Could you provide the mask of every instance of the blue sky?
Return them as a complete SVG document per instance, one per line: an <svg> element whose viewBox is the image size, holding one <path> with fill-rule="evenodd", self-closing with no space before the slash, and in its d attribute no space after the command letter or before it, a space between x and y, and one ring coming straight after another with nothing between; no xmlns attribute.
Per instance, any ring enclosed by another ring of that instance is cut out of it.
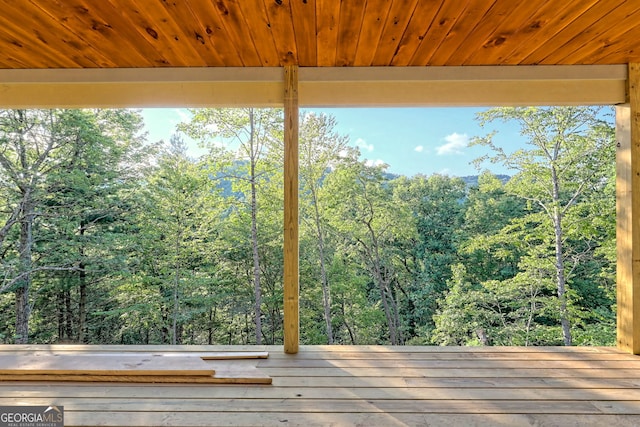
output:
<svg viewBox="0 0 640 427"><path fill-rule="evenodd" d="M452 176L476 175L479 171L469 163L486 152L482 147L468 147L469 140L476 136L482 136L493 130L497 130L496 142L510 151L523 145L523 141L516 127L496 122L483 130L475 119L475 113L485 110L481 108L370 108L366 109L342 108L340 109L322 109L302 110L335 115L338 132L349 136L352 145L359 147L363 159L373 164L386 163L390 173L409 175L441 173ZM142 111L149 135L149 141L168 140L179 122L188 120L188 112L183 109L147 109ZM510 173L495 165L485 165L495 173Z"/></svg>

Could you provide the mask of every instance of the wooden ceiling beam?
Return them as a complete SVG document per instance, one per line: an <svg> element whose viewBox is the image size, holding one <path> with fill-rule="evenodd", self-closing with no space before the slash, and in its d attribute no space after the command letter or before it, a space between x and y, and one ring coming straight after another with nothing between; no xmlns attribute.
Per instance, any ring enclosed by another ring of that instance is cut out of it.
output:
<svg viewBox="0 0 640 427"><path fill-rule="evenodd" d="M626 65L590 66L497 66L441 67L314 67L299 69L299 102L301 107L409 107L527 105L580 105L619 104L625 102ZM214 68L87 69L0 70L0 108L52 108L179 107L282 107L284 84L281 67L221 67Z"/></svg>
<svg viewBox="0 0 640 427"><path fill-rule="evenodd" d="M407 107L533 105L598 105L623 103L625 98L626 66L480 66L458 67L387 67L347 68L300 68L300 105L306 107Z"/></svg>

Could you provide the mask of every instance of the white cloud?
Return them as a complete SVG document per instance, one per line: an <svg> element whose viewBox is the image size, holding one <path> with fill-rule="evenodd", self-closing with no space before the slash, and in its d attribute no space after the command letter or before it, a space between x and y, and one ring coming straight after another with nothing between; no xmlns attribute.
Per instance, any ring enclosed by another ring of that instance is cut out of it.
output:
<svg viewBox="0 0 640 427"><path fill-rule="evenodd" d="M469 140L468 134L459 134L455 132L452 134L448 135L444 138L447 142L440 146L436 147L437 155L449 155L453 154L457 155L464 154L463 149L467 147Z"/></svg>
<svg viewBox="0 0 640 427"><path fill-rule="evenodd" d="M355 145L360 148L369 152L371 152L374 150L374 146L371 144L367 144L367 143L364 139L360 138L359 138L355 141Z"/></svg>
<svg viewBox="0 0 640 427"><path fill-rule="evenodd" d="M414 148L414 151L419 152L423 152L424 150L424 146L420 145Z"/></svg>
<svg viewBox="0 0 640 427"><path fill-rule="evenodd" d="M189 122L191 118L191 114L185 109L178 108L174 109L175 114L176 113L180 120L180 122L185 122L185 123Z"/></svg>
<svg viewBox="0 0 640 427"><path fill-rule="evenodd" d="M372 159L368 159L365 161L365 165L369 167L375 166L379 166L387 164L381 159L371 160Z"/></svg>

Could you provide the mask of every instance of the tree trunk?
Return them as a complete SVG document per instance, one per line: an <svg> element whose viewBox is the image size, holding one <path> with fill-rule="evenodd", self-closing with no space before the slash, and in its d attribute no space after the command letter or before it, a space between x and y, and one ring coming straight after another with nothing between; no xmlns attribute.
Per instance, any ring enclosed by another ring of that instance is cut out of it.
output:
<svg viewBox="0 0 640 427"><path fill-rule="evenodd" d="M261 345L262 330L261 317L261 284L260 265L257 236L257 217L256 206L257 208L256 186L254 178L251 179L251 235L252 243L253 265L254 286L255 308L255 329L256 344ZM254 175L254 167L253 163L251 167L252 171L252 178Z"/></svg>
<svg viewBox="0 0 640 427"><path fill-rule="evenodd" d="M22 275L15 293L16 329L16 344L27 344L29 340L29 319L30 315L29 294L31 283L32 260L33 232L33 224L35 215L33 203L29 194L24 194L21 221L19 245L19 249L20 269L18 274Z"/></svg>
<svg viewBox="0 0 640 427"><path fill-rule="evenodd" d="M557 293L560 305L560 319L563 336L564 346L572 346L572 338L568 311L566 291L566 280L564 270L563 243L562 216L559 205L560 201L559 180L554 166L551 169L553 184L553 199L552 220L554 228L555 240L555 263L556 273Z"/></svg>
<svg viewBox="0 0 640 427"><path fill-rule="evenodd" d="M171 344L175 346L177 342L178 324L178 316L179 302L178 287L178 283L179 279L177 270L176 269L174 281L173 298L173 310L172 323Z"/></svg>
<svg viewBox="0 0 640 427"><path fill-rule="evenodd" d="M557 217L557 221L554 225L555 236L556 268L557 294L560 302L560 318L563 336L564 346L572 346L572 338L568 311L566 291L566 280L564 272L563 245L562 240L563 234L559 217Z"/></svg>
<svg viewBox="0 0 640 427"><path fill-rule="evenodd" d="M87 289L85 266L83 263L80 263L79 280L80 281L79 288L78 323L78 343L82 344L85 342L86 320Z"/></svg>
<svg viewBox="0 0 640 427"><path fill-rule="evenodd" d="M377 241L376 235L370 223L366 223L371 238L372 244L371 252L370 256L372 257L375 282L377 282L388 326L390 342L391 345L398 345L397 329L396 326L395 317L392 312L392 308L388 305L390 300L395 304L393 297L386 282L382 269L382 264L379 253L379 247Z"/></svg>
<svg viewBox="0 0 640 427"><path fill-rule="evenodd" d="M251 209L251 233L253 264L254 290L255 304L255 331L256 345L261 345L262 341L261 304L261 284L260 263L258 247L257 222L257 196L256 173L256 164L258 153L257 153L254 117L253 110L250 110L250 180L251 202L250 211Z"/></svg>
<svg viewBox="0 0 640 427"><path fill-rule="evenodd" d="M172 325L171 344L175 346L178 342L178 325L179 303L179 295L180 273L180 262L181 240L182 235L180 230L176 236L175 247L175 259L174 272L173 295L173 306Z"/></svg>
<svg viewBox="0 0 640 427"><path fill-rule="evenodd" d="M79 282L79 292L78 315L78 328L77 337L78 343L82 344L85 342L86 320L87 290L87 280L85 268L86 268L84 261L85 256L84 247L79 248L80 261L78 266L79 268L78 276ZM80 236L85 236L86 224L82 221L79 228L79 232Z"/></svg>
<svg viewBox="0 0 640 427"><path fill-rule="evenodd" d="M161 311L161 343L166 344L170 342L169 334L170 336L170 331L168 326L169 322L169 311L167 302L168 296L163 285L159 287L160 294L162 297L162 301L160 309Z"/></svg>
<svg viewBox="0 0 640 427"><path fill-rule="evenodd" d="M173 310L172 323L171 344L176 346L177 340L177 327L178 313L179 303L178 288L177 284L179 279L177 270L176 269L174 281L173 298Z"/></svg>
<svg viewBox="0 0 640 427"><path fill-rule="evenodd" d="M348 323L346 319L347 319L344 301L344 296L343 296L341 305L342 317L343 323L349 334L350 339L352 345L357 345L356 338L354 332Z"/></svg>
<svg viewBox="0 0 640 427"><path fill-rule="evenodd" d="M73 314L71 296L71 291L68 289L64 291L65 307L66 311L65 334L65 338L68 340L72 340L74 335L73 332Z"/></svg>
<svg viewBox="0 0 640 427"><path fill-rule="evenodd" d="M57 319L58 335L58 341L61 341L64 337L64 296L62 291L58 291L56 294Z"/></svg>
<svg viewBox="0 0 640 427"><path fill-rule="evenodd" d="M217 311L216 307L212 307L209 311L208 318L209 316L208 329L208 345L212 345L213 343L214 329L215 324L216 312Z"/></svg>
<svg viewBox="0 0 640 427"><path fill-rule="evenodd" d="M318 247L320 263L321 283L323 295L323 301L325 322L328 344L330 345L334 343L332 328L331 313L331 306L330 289L327 276L326 268L325 255L324 238L321 223L316 192L314 186L311 188L312 202L314 206L316 230L318 239Z"/></svg>

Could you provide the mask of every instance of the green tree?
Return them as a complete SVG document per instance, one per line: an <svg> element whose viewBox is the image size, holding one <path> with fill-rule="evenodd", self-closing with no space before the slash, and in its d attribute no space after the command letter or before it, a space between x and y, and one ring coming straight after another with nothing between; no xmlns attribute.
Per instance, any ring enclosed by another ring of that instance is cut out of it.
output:
<svg viewBox="0 0 640 427"><path fill-rule="evenodd" d="M513 238L497 239L496 235L515 219L523 217L526 213L526 201L518 196L508 193L503 182L490 172L486 171L478 175L478 186L470 188L464 204L464 217L459 248L459 253L466 268L465 273L467 278L475 283L491 280L504 280L513 277L517 272L517 266L522 254L518 248L518 242Z"/></svg>
<svg viewBox="0 0 640 427"><path fill-rule="evenodd" d="M569 223L577 224L576 209L588 191L600 191L611 177L607 165L611 160L614 135L611 125L603 118L604 110L596 107L577 107L519 108L497 108L478 114L482 125L495 121L514 121L520 128L521 134L527 138L528 149L520 149L510 154L493 143L492 134L484 138L476 138L474 142L491 148L494 154L481 159L497 163L517 172L506 187L509 192L537 205L550 221L540 226L549 226L553 241L555 283L559 305L558 310L564 345L572 345L570 305L568 287L571 272L567 262L570 257L566 234Z"/></svg>
<svg viewBox="0 0 640 427"><path fill-rule="evenodd" d="M377 289L378 297L384 312L389 340L392 345L402 344L403 340L397 293L397 278L394 260L393 242L398 239L402 239L414 232L409 212L405 206L394 203L392 192L381 167L372 167L359 162L355 162L336 171L327 178L326 188L333 196L327 207L327 214L331 220L331 226L341 237L345 249L349 248L356 253Z"/></svg>
<svg viewBox="0 0 640 427"><path fill-rule="evenodd" d="M86 110L88 124L94 128L91 133L87 132L82 149L75 154L75 160L66 167L57 168L46 176L47 195L43 201L48 210L56 213L41 216L38 241L39 257L49 265L59 265L66 262L77 266L77 270L48 272L48 282L57 282L57 286L49 288L58 295L50 297L58 304L57 322L58 326L57 339L84 342L88 340L90 310L97 310L104 302L104 295L109 289L100 287L103 282L118 282L126 269L126 250L129 237L126 229L135 209L131 190L138 184L146 166L149 148L144 146L141 133L142 119L136 112L128 110ZM42 299L34 306L46 306L48 295L40 291Z"/></svg>
<svg viewBox="0 0 640 427"><path fill-rule="evenodd" d="M234 190L242 194L244 203L250 215L250 241L253 266L252 280L254 291L254 319L256 344L261 344L263 335L262 328L262 272L258 223L259 206L258 201L259 188L274 178L274 174L278 169L277 159L282 157L282 145L283 119L281 110L245 108L246 109L204 109L192 110L192 118L189 124L183 124L180 128L190 136L199 140L211 151L211 157L217 157L216 163L226 160L228 168L220 174L234 180ZM236 149L230 159L223 147Z"/></svg>
<svg viewBox="0 0 640 427"><path fill-rule="evenodd" d="M329 172L331 167L335 167L348 149L348 137L337 134L335 130L337 120L332 116L321 114L308 113L303 115L300 127L300 176L303 225L312 229L313 237L316 242L318 263L324 313L325 330L328 344L334 343L331 315L331 294L327 268L328 249L327 244L327 226L324 213L324 202L321 196L323 182Z"/></svg>
<svg viewBox="0 0 640 427"><path fill-rule="evenodd" d="M119 158L117 154L132 141L139 128L139 117L127 112L100 113L88 110L2 110L0 114L0 182L6 195L4 224L0 234L5 276L1 289L15 291L16 342L23 343L29 340L29 319L33 304L30 291L38 279L56 273L72 273L80 275L86 270L77 252L68 257L61 255L64 250L69 248L64 239L75 240L76 226L67 226L60 246L46 244L51 224L72 224L64 219L69 213L81 211L86 202L79 182L86 183L97 177L103 187L109 187L109 176L103 173L108 167L99 166ZM85 322L86 311L83 306L80 312L81 322ZM101 156L111 150L115 152L112 156ZM56 248L55 252L45 249ZM74 197L74 187L78 189ZM11 240L7 239L12 231Z"/></svg>
<svg viewBox="0 0 640 427"><path fill-rule="evenodd" d="M206 167L190 159L187 154L187 148L181 138L173 136L168 149L159 155L157 171L150 176L145 194L146 209L142 211L140 221L145 227L145 233L140 235L143 240L145 258L147 263L151 280L158 286L161 298L160 307L163 323L163 335L162 342L180 343L182 326L192 313L185 312L183 305L190 304L193 310L195 291L200 288L199 283L207 273L207 255L210 251L210 243L216 230L216 225L224 207Z"/></svg>
<svg viewBox="0 0 640 427"><path fill-rule="evenodd" d="M451 266L459 260L458 250L460 231L464 217L464 207L463 202L466 191L465 184L461 179L436 174L429 177L418 175L411 178L401 177L392 181L394 196L394 203L398 206L405 206L411 212L410 221L412 232L404 239L396 239L394 243L401 262L396 271L403 273L400 282L405 283L404 292L408 295L403 310L408 321L408 335L428 340L429 331L433 328L433 316L436 310L436 303L448 287L447 283L451 276Z"/></svg>

